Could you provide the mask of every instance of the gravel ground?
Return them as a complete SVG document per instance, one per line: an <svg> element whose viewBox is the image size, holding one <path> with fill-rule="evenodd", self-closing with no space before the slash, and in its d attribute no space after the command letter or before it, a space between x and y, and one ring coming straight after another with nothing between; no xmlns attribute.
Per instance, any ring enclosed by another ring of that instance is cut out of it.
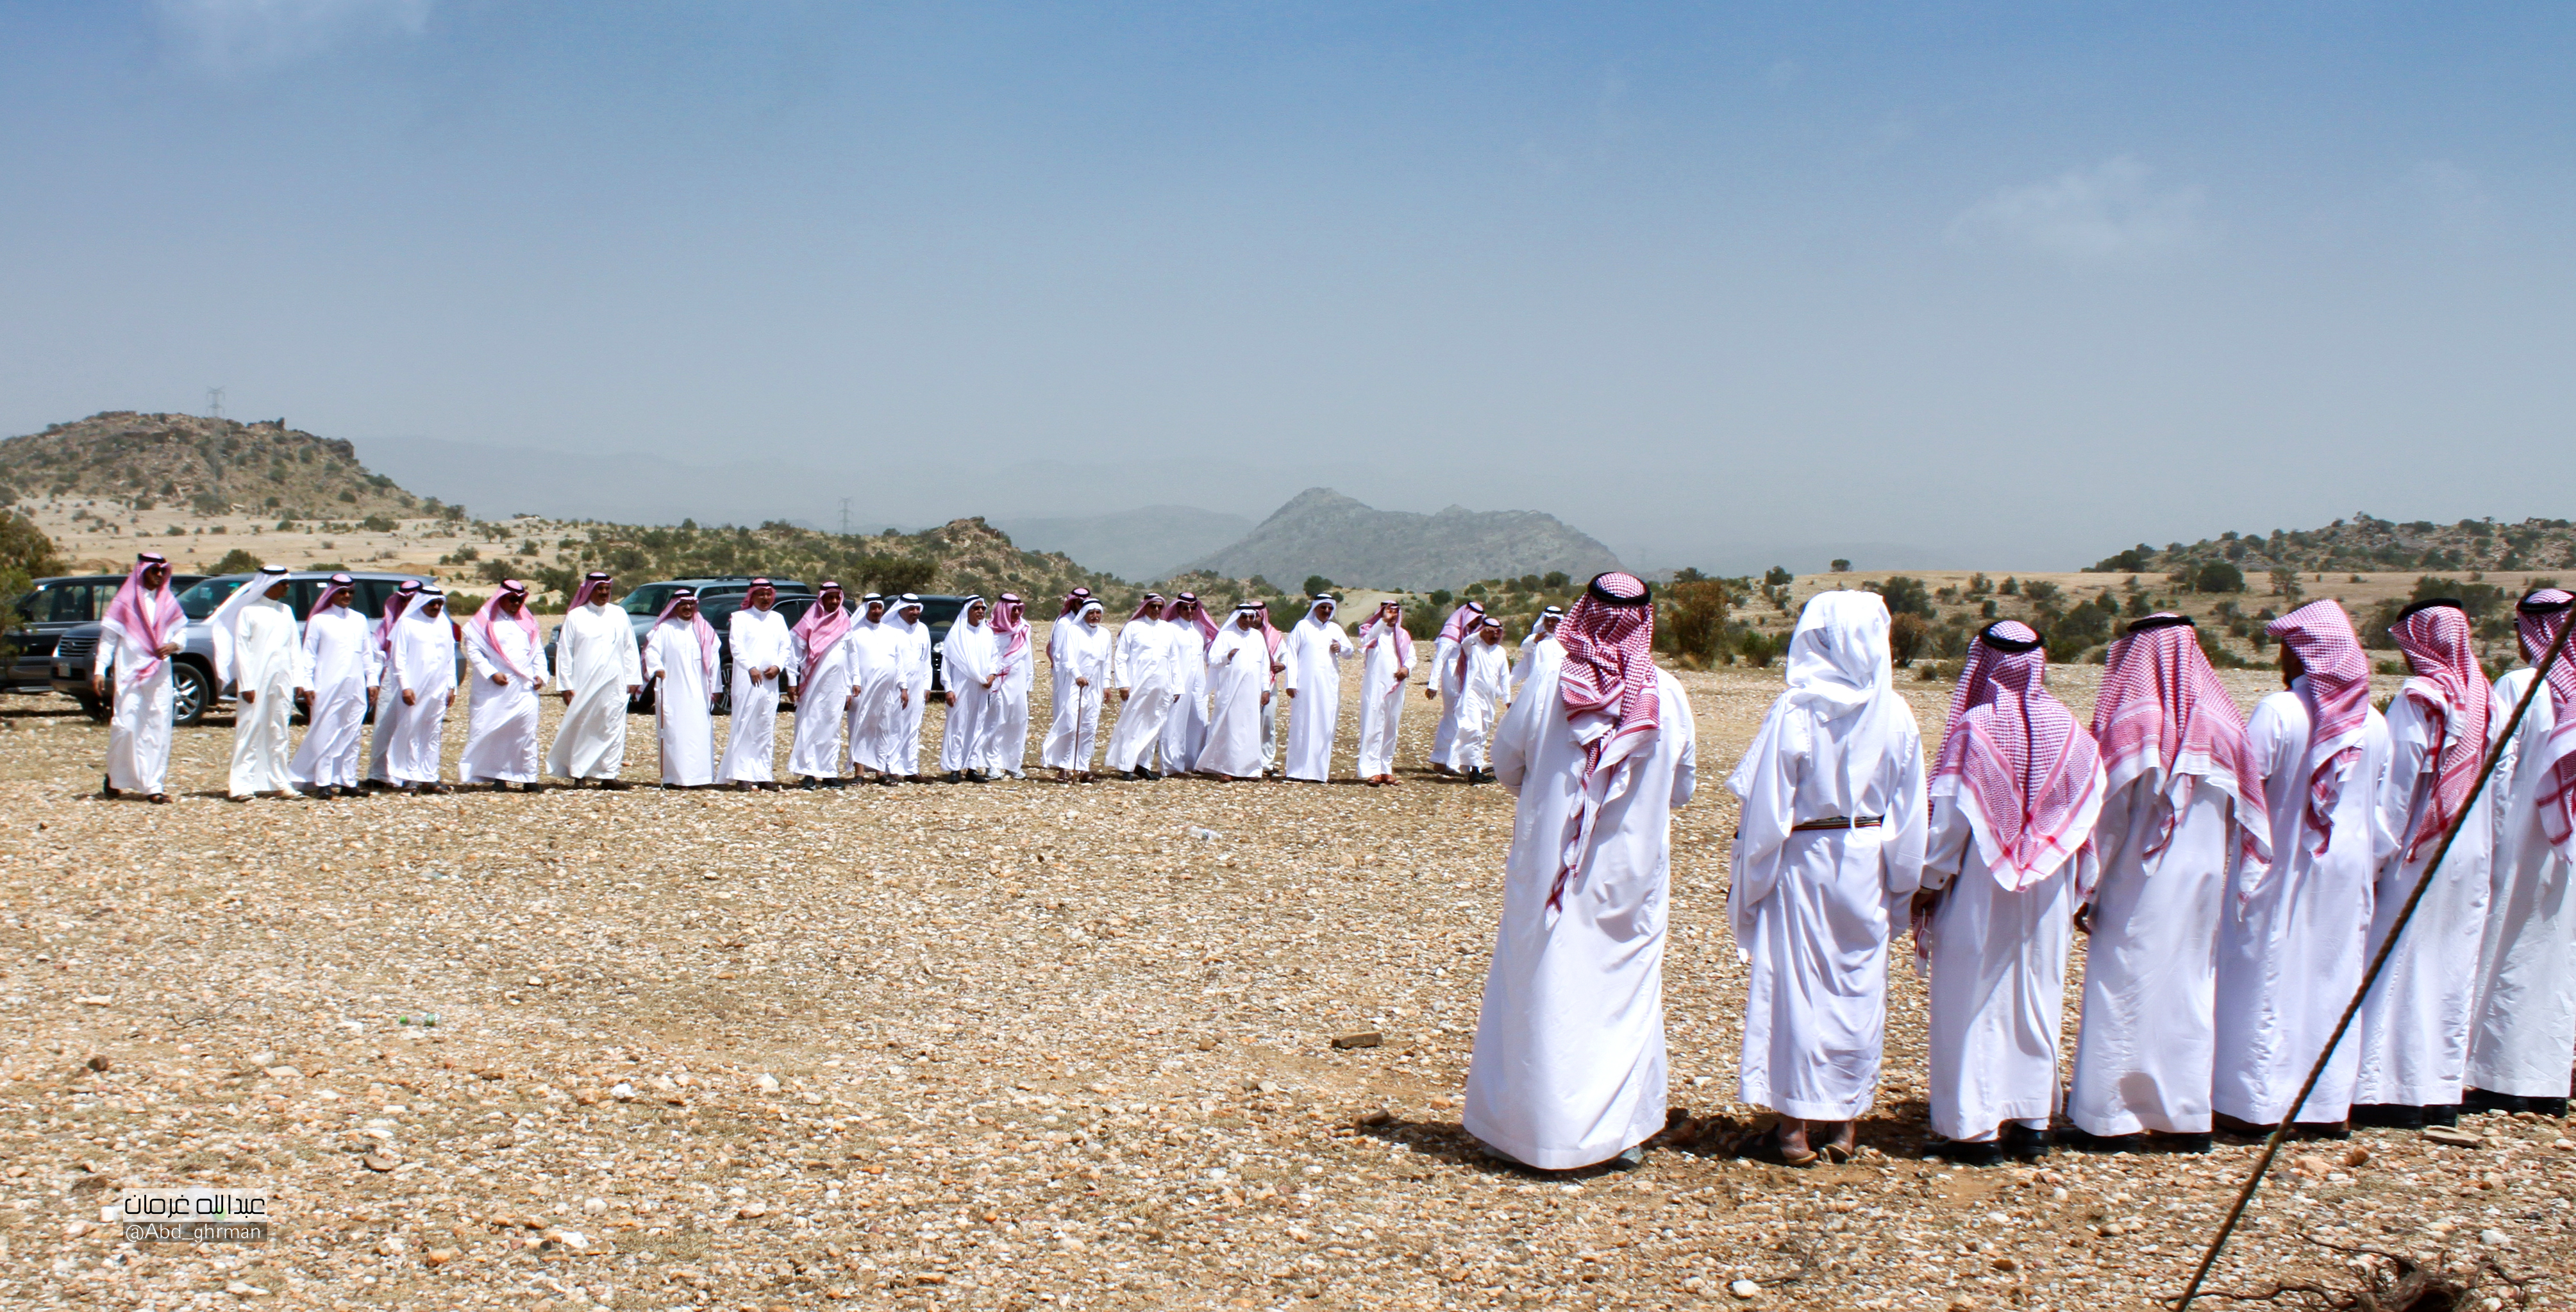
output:
<svg viewBox="0 0 2576 1312"><path fill-rule="evenodd" d="M105 735L60 699L12 698L0 712L6 1023L0 1054L0 1299L13 1306L323 1305L577 1307L1458 1307L1531 1306L2138 1307L2177 1289L2255 1149L2227 1141L2209 1158L2056 1155L2041 1169L1953 1170L1924 1159L1922 990L1899 969L1885 1087L1856 1164L1799 1172L1733 1160L1710 1147L1751 1114L1732 1102L1742 978L1722 917L1731 804L1720 783L1777 689L1776 669L1686 674L1705 746L1702 792L1677 823L1668 989L1676 1113L1694 1118L1637 1171L1542 1177L1481 1157L1456 1124L1494 916L1510 797L1410 773L1400 789L1165 781L734 794L633 791L233 805L216 800L230 731L220 718L179 734L173 807L94 800ZM2377 1131L2293 1149L2222 1266L2221 1288L2303 1277L2351 1288L2365 1273L2306 1235L2451 1264L2497 1260L2547 1306L2569 1300L2576 1148L2556 1121L2477 1116L2470 1147ZM131 1245L97 1219L120 1187L194 1182L267 1189L281 1204L281 1237L263 1245ZM1408 703L1405 760L1419 762L1433 721L1419 697ZM1938 728L1947 686L1905 683L1928 732ZM650 721L633 721L628 778L650 779ZM2084 711L2096 669L2059 668L2059 691ZM1337 1051L1330 1038L1367 1029L1383 1046Z"/></svg>

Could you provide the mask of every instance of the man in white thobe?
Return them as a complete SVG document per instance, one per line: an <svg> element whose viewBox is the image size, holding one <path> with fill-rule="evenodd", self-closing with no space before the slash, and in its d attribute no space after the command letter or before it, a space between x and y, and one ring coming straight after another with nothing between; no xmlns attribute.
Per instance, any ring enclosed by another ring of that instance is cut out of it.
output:
<svg viewBox="0 0 2576 1312"><path fill-rule="evenodd" d="M2286 1117L2320 1134L2343 1134L2357 1071L2358 1045L2347 1032L2304 1107L2289 1106L2362 978L2376 869L2396 847L2380 815L2379 794L2389 755L2387 727L2368 699L2370 664L2339 604L2330 599L2309 603L2271 622L2288 690L2265 697L2249 718L2247 738L2265 787L2274 859L2268 873L2240 866L2233 880L2233 903L2221 919L2212 1105L2221 1129L2264 1134Z"/></svg>
<svg viewBox="0 0 2576 1312"><path fill-rule="evenodd" d="M1059 689L1053 708L1053 721L1041 754L1041 765L1057 770L1060 782L1089 782L1097 744L1098 722L1111 671L1111 634L1102 622L1104 607L1085 593L1075 617L1057 620L1050 635L1051 668Z"/></svg>
<svg viewBox="0 0 2576 1312"><path fill-rule="evenodd" d="M1260 722L1267 716L1272 695L1267 643L1258 609L1248 604L1239 606L1207 653L1207 681L1212 698L1208 730L1198 763L1199 771L1229 780L1259 777L1261 770Z"/></svg>
<svg viewBox="0 0 2576 1312"><path fill-rule="evenodd" d="M618 777L622 769L629 700L642 692L643 678L638 647L627 612L608 604L612 580L606 572L592 571L577 592L558 631L555 663L559 694L567 707L548 756L548 773L581 783L596 780L603 789L622 790L629 786Z"/></svg>
<svg viewBox="0 0 2576 1312"><path fill-rule="evenodd" d="M2230 869L2240 861L2261 869L2271 862L2268 813L2240 711L2202 652L2190 619L2162 612L2136 621L2108 650L2091 728L2105 758L2106 796L2093 836L2100 879L2076 922L2088 935L2081 1020L2067 1109L2080 1143L2101 1150L2140 1148L2196 1153L2210 1148L2218 939Z"/></svg>
<svg viewBox="0 0 2576 1312"><path fill-rule="evenodd" d="M1167 625L1172 654L1172 686L1177 698L1165 720L1159 744L1164 773L1180 774L1193 771L1207 735L1208 699L1207 655L1218 631L1194 593L1183 592L1173 601Z"/></svg>
<svg viewBox="0 0 2576 1312"><path fill-rule="evenodd" d="M983 597L971 595L942 641L942 676L947 707L939 760L948 782L984 782L982 744L993 702L992 691L1002 672L995 661L998 654L988 623L989 609Z"/></svg>
<svg viewBox="0 0 2576 1312"><path fill-rule="evenodd" d="M2351 1118L2356 1124L2400 1128L2455 1124L2465 1088L2468 1042L2493 870L2493 785L2472 801L2468 795L2506 718L2478 662L2474 632L2459 602L2442 600L2408 606L2390 631L2413 670L2384 715L2391 752L2379 796L2382 823L2401 845L2379 871L2367 953L2375 957L2455 820L2458 832L2366 998L2356 1023L2360 1047Z"/></svg>
<svg viewBox="0 0 2576 1312"><path fill-rule="evenodd" d="M1088 587L1076 587L1062 599L1058 616L1051 625L1045 649L1051 692L1050 707L1061 707L1067 700L1068 676L1057 668L1063 657L1062 646L1070 627L1093 597ZM1041 747L1042 763L1045 750Z"/></svg>
<svg viewBox="0 0 2576 1312"><path fill-rule="evenodd" d="M642 654L642 670L655 691L656 731L661 782L664 788L691 788L709 786L715 781L712 722L712 708L719 671L717 636L699 613L694 588L676 589L647 636Z"/></svg>
<svg viewBox="0 0 2576 1312"><path fill-rule="evenodd" d="M445 611L445 593L426 586L417 592L385 648L386 666L382 685L391 690L377 723L376 736L388 742L387 771L393 785L405 792L443 793L443 731L457 684L457 648L454 625Z"/></svg>
<svg viewBox="0 0 2576 1312"><path fill-rule="evenodd" d="M1343 629L1332 618L1338 604L1332 597L1320 595L1314 599L1306 616L1288 633L1279 653L1285 667L1280 679L1280 690L1289 700L1289 724L1284 773L1289 780L1322 782L1328 779L1340 708L1340 663L1355 651Z"/></svg>
<svg viewBox="0 0 2576 1312"><path fill-rule="evenodd" d="M1920 733L1911 710L1892 685L1888 611L1877 593L1854 590L1821 592L1806 603L1788 648L1786 684L1727 784L1742 802L1730 865L1729 918L1747 974L1739 1099L1778 1112L1780 1123L1758 1154L1803 1166L1822 1154L1846 1162L1855 1150L1855 1121L1872 1107L1884 1053L1887 950L1896 916L1920 885L1927 818ZM1531 690L1547 688L1561 659L1539 660L1511 712L1518 716Z"/></svg>
<svg viewBox="0 0 2576 1312"><path fill-rule="evenodd" d="M1566 621L1568 660L1537 682L1501 725L1493 746L1496 775L1516 799L1500 927L1483 995L1462 1116L1463 1128L1492 1151L1540 1170L1571 1170L1610 1160L1642 1161L1645 1141L1666 1126L1668 1098L1661 974L1669 893L1671 811L1689 801L1695 785L1695 731L1691 707L1678 683L1652 663L1652 594L1632 575L1598 576Z"/></svg>
<svg viewBox="0 0 2576 1312"><path fill-rule="evenodd" d="M381 686L381 662L368 619L351 606L355 588L349 574L333 574L305 619L303 642L309 681L304 692L308 718L308 730L289 767L294 784L324 798L358 793L364 757L362 737L367 710Z"/></svg>
<svg viewBox="0 0 2576 1312"><path fill-rule="evenodd" d="M540 693L551 677L536 618L528 609L529 589L523 581L508 578L466 625L464 647L471 675L468 736L458 764L461 785L491 784L494 791L506 791L512 782L532 793L541 789Z"/></svg>
<svg viewBox="0 0 2576 1312"><path fill-rule="evenodd" d="M1030 728L1029 700L1033 682L1035 652L1022 598L1006 591L998 596L988 628L995 647L996 678L991 682L979 766L988 777L1026 778L1025 764Z"/></svg>
<svg viewBox="0 0 2576 1312"><path fill-rule="evenodd" d="M1274 697L1261 713L1261 763L1264 776L1274 773L1278 764L1278 741L1279 699ZM1266 600L1254 603L1258 611L1268 650L1271 686L1275 692L1284 667L1281 651L1285 636L1274 626Z"/></svg>
<svg viewBox="0 0 2576 1312"><path fill-rule="evenodd" d="M92 681L93 696L108 701L112 708L104 794L112 798L124 792L141 793L154 804L167 803L166 777L173 732L173 713L170 658L180 651L187 617L168 587L171 571L163 555L143 552L111 601L103 620Z"/></svg>
<svg viewBox="0 0 2576 1312"><path fill-rule="evenodd" d="M2470 1110L2566 1117L2572 1062L2576 1062L2576 726L2576 676L2576 649L2560 653L2513 735L2488 786L2497 794L2497 831L2493 887L2480 956L2480 983L2474 1006L2464 1103ZM2538 675L2530 663L2543 660L2576 609L2567 590L2534 590L2517 605L2517 630L2525 667L2503 675L2496 684L2502 708L2520 705Z"/></svg>
<svg viewBox="0 0 2576 1312"><path fill-rule="evenodd" d="M1413 638L1403 629L1401 604L1392 599L1382 602L1378 611L1357 637L1361 655L1361 680L1357 775L1374 787L1397 785L1393 770L1405 686L1413 661Z"/></svg>
<svg viewBox="0 0 2576 1312"><path fill-rule="evenodd" d="M1561 654L1561 650L1554 646L1553 633L1563 617L1563 608L1548 605L1540 614L1530 630L1521 641L1510 678L1510 696L1516 698L1543 659L1551 659Z"/></svg>
<svg viewBox="0 0 2576 1312"><path fill-rule="evenodd" d="M1928 938L1928 1092L1935 1153L1965 1164L1988 1164L2005 1151L2028 1162L2047 1154L2061 1093L2059 1046L2073 910L2092 889L2097 868L2089 841L2103 802L2106 779L2095 739L2045 687L2046 654L2036 631L2009 619L1986 626L1966 660L1931 782L1923 886L1913 900L1918 941Z"/></svg>
<svg viewBox="0 0 2576 1312"><path fill-rule="evenodd" d="M891 787L913 765L903 754L915 703L927 694L910 681L915 677L908 638L903 630L885 622L885 602L878 594L867 594L862 617L848 628L833 657L845 687L843 715L847 722L848 772L860 779Z"/></svg>
<svg viewBox="0 0 2576 1312"><path fill-rule="evenodd" d="M796 709L788 768L806 789L839 784L846 760L842 740L851 684L849 667L838 651L853 622L841 584L827 580L819 586L817 599L790 631L789 675ZM883 616L884 604L880 595L872 593L865 598L865 623L873 624Z"/></svg>
<svg viewBox="0 0 2576 1312"><path fill-rule="evenodd" d="M918 779L923 748L922 733L933 681L932 640L919 596L906 593L896 600L893 617L884 623L896 639L903 665L901 683L904 693L897 706L901 729L886 765L886 772L906 780Z"/></svg>
<svg viewBox="0 0 2576 1312"><path fill-rule="evenodd" d="M373 630L379 668L389 670L397 628L424 588L420 581L407 579L400 583L384 603ZM362 786L368 788L392 787L396 782L388 769L392 737L379 730L370 736ZM391 679L382 680L373 696L374 723L380 727L391 717L390 707L398 694Z"/></svg>
<svg viewBox="0 0 2576 1312"><path fill-rule="evenodd" d="M1112 731L1106 763L1110 772L1141 780L1159 777L1151 767L1163 725L1177 694L1171 686L1174 649L1163 616L1164 603L1159 594L1147 593L1116 637L1113 682L1120 697L1120 713Z"/></svg>
<svg viewBox="0 0 2576 1312"><path fill-rule="evenodd" d="M1481 603L1469 601L1452 610L1436 637L1431 676L1425 690L1426 698L1441 701L1441 715L1435 726L1432 748L1428 758L1436 774L1449 774L1455 772L1451 759L1457 731L1458 710L1455 689L1451 686L1457 652L1485 612Z"/></svg>
<svg viewBox="0 0 2576 1312"><path fill-rule="evenodd" d="M728 644L732 666L728 690L730 711L726 748L716 770L717 781L743 788L777 789L774 763L777 716L784 678L792 683L793 639L785 617L775 609L776 589L767 578L754 578L748 588L744 606L728 618Z"/></svg>
<svg viewBox="0 0 2576 1312"><path fill-rule="evenodd" d="M1501 621L1489 616L1481 619L1455 658L1461 667L1455 680L1458 690L1458 731L1451 753L1452 767L1471 785L1494 779L1488 766L1487 743L1502 711L1508 685L1509 665Z"/></svg>
<svg viewBox="0 0 2576 1312"><path fill-rule="evenodd" d="M234 739L228 794L234 801L247 801L256 796L279 796L291 791L289 730L294 690L306 682L300 636L294 614L286 599L290 590L287 568L270 564L234 591L210 618L218 686L229 682L237 688Z"/></svg>

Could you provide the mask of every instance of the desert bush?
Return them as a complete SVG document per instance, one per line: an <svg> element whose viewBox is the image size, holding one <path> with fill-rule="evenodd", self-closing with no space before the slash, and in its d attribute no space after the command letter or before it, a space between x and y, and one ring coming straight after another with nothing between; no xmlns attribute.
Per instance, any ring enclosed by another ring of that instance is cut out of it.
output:
<svg viewBox="0 0 2576 1312"><path fill-rule="evenodd" d="M253 572L259 569L263 562L260 557L243 548L234 548L226 553L213 567L212 572L218 575Z"/></svg>
<svg viewBox="0 0 2576 1312"><path fill-rule="evenodd" d="M1910 611L1893 615L1889 635L1890 652L1896 666L1901 668L1909 667L1928 644L1932 634L1932 626L1920 615Z"/></svg>
<svg viewBox="0 0 2576 1312"><path fill-rule="evenodd" d="M1928 619L1937 615L1927 585L1920 579L1903 575L1891 575L1886 579L1868 587L1882 596L1892 616L1909 614Z"/></svg>
<svg viewBox="0 0 2576 1312"><path fill-rule="evenodd" d="M1746 630L1737 642L1737 654L1744 660L1758 668L1766 668L1778 657L1783 647L1779 639L1758 630Z"/></svg>
<svg viewBox="0 0 2576 1312"><path fill-rule="evenodd" d="M1702 665L1719 657L1731 602L1724 584L1714 580L1702 579L1696 581L1672 583L1665 586L1658 607L1656 646Z"/></svg>
<svg viewBox="0 0 2576 1312"><path fill-rule="evenodd" d="M395 532L398 528L398 524L388 516L379 513L367 516L360 522L360 526L367 531L385 533Z"/></svg>

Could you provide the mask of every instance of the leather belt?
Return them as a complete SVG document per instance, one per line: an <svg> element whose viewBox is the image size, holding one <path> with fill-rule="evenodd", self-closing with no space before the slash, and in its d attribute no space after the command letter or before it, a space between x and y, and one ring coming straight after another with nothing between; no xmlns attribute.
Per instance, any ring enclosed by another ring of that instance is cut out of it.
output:
<svg viewBox="0 0 2576 1312"><path fill-rule="evenodd" d="M1880 827L1884 822L1884 816L1864 816L1853 818L1838 817L1800 822L1793 825L1790 832L1815 831L1837 831Z"/></svg>

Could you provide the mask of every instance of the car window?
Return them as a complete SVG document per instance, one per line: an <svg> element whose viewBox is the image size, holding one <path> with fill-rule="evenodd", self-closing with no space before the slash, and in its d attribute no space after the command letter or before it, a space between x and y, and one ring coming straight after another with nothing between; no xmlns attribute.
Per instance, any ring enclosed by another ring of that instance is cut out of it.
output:
<svg viewBox="0 0 2576 1312"><path fill-rule="evenodd" d="M245 581L238 579L209 579L194 585L179 596L178 600L185 614L192 621L204 620Z"/></svg>
<svg viewBox="0 0 2576 1312"><path fill-rule="evenodd" d="M792 628L815 603L816 598L810 595L804 596L781 596L774 607Z"/></svg>
<svg viewBox="0 0 2576 1312"><path fill-rule="evenodd" d="M47 587L39 596L35 619L41 622L83 623L97 620L106 600L112 599L113 589L89 583L64 583Z"/></svg>
<svg viewBox="0 0 2576 1312"><path fill-rule="evenodd" d="M944 626L953 621L963 609L964 598L948 597L924 598L922 620L927 625L934 627Z"/></svg>
<svg viewBox="0 0 2576 1312"><path fill-rule="evenodd" d="M381 617L388 600L400 584L399 580L374 578L355 580L353 589L352 608L371 619Z"/></svg>
<svg viewBox="0 0 2576 1312"><path fill-rule="evenodd" d="M293 580L290 584L289 603L298 619L302 619L310 613L324 579L305 578Z"/></svg>
<svg viewBox="0 0 2576 1312"><path fill-rule="evenodd" d="M711 626L720 630L726 627L732 614L742 608L744 598L740 594L713 599L702 602L699 613Z"/></svg>

